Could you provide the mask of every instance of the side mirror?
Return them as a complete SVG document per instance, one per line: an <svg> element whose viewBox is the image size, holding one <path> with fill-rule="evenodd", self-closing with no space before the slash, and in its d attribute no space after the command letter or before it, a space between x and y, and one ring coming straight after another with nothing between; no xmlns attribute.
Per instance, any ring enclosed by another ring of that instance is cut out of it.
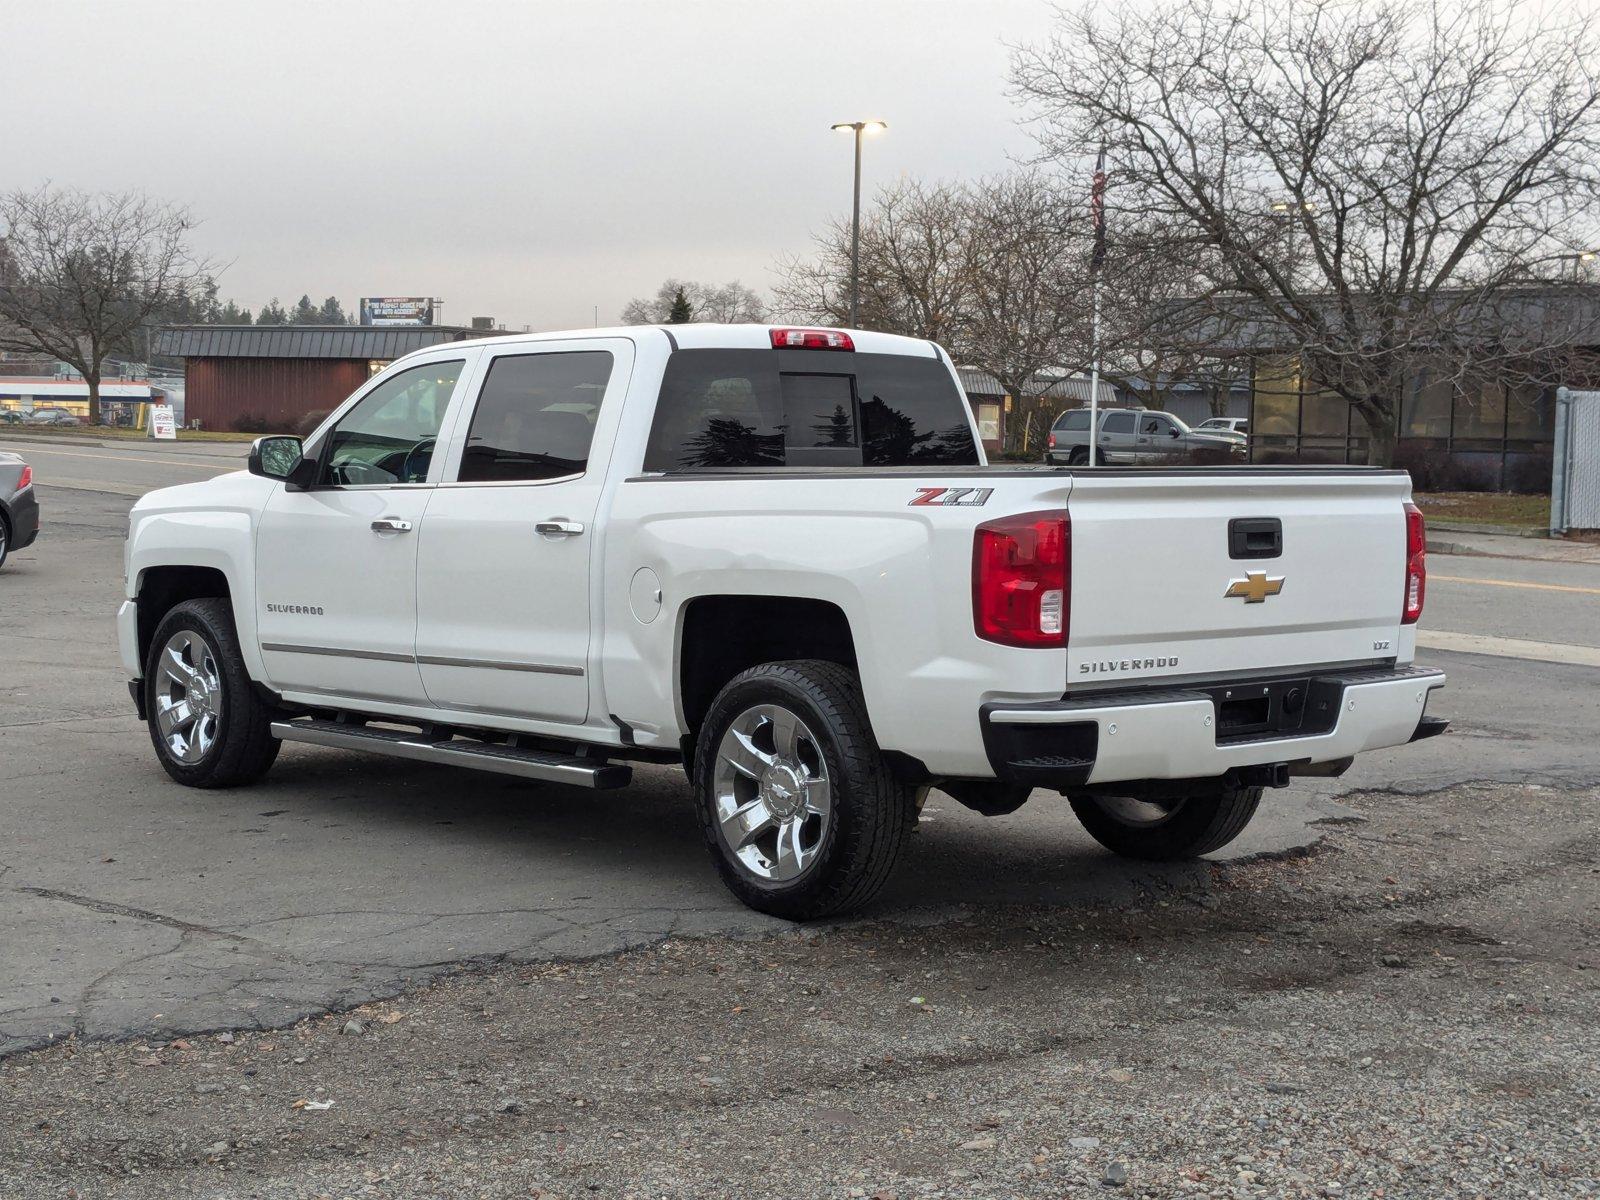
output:
<svg viewBox="0 0 1600 1200"><path fill-rule="evenodd" d="M1169 437L1176 439L1180 436L1178 429L1169 425L1168 429Z"/></svg>
<svg viewBox="0 0 1600 1200"><path fill-rule="evenodd" d="M252 444L248 459L248 469L251 474L285 481L303 460L301 439L297 436L276 435L256 439Z"/></svg>

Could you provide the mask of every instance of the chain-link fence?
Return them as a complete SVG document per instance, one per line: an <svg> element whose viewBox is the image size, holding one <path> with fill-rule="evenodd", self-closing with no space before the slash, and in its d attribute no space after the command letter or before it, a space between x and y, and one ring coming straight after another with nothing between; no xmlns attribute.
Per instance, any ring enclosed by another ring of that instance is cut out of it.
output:
<svg viewBox="0 0 1600 1200"><path fill-rule="evenodd" d="M1557 395L1551 507L1551 533L1600 529L1600 391L1576 391L1561 387Z"/></svg>

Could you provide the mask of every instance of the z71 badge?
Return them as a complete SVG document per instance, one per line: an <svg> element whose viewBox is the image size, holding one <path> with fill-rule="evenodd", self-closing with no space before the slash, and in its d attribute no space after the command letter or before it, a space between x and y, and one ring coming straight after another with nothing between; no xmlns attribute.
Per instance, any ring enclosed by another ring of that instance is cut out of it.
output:
<svg viewBox="0 0 1600 1200"><path fill-rule="evenodd" d="M909 502L909 506L983 506L993 493L993 488L918 488L916 496Z"/></svg>

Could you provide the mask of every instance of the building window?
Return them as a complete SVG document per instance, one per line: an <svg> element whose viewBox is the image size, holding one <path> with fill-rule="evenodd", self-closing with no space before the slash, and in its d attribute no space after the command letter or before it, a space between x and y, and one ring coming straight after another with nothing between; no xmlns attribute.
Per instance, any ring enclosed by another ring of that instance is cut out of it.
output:
<svg viewBox="0 0 1600 1200"><path fill-rule="evenodd" d="M1509 389L1506 403L1507 411L1507 427L1506 434L1508 441L1513 439L1548 442L1552 441L1554 428L1553 389L1531 384L1520 384Z"/></svg>
<svg viewBox="0 0 1600 1200"><path fill-rule="evenodd" d="M1402 402L1400 437L1448 439L1450 433L1451 408L1454 389L1451 381L1437 378L1430 372L1424 372L1407 390Z"/></svg>
<svg viewBox="0 0 1600 1200"><path fill-rule="evenodd" d="M1456 390L1453 435L1456 440L1492 440L1498 443L1504 438L1506 416L1505 389L1502 384L1467 379Z"/></svg>
<svg viewBox="0 0 1600 1200"><path fill-rule="evenodd" d="M1299 433L1299 379L1297 363L1292 357L1261 359L1255 369L1255 390L1252 420L1252 440L1260 446L1292 446Z"/></svg>
<svg viewBox="0 0 1600 1200"><path fill-rule="evenodd" d="M977 413L980 439L984 441L998 441L1000 437L1000 405L996 403L979 403Z"/></svg>

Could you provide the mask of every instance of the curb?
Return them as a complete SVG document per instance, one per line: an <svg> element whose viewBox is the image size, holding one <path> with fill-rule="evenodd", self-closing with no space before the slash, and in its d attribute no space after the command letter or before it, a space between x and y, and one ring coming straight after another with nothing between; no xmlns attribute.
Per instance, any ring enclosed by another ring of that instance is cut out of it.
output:
<svg viewBox="0 0 1600 1200"><path fill-rule="evenodd" d="M1448 533L1460 533L1545 539L1551 536L1545 527L1512 526L1430 519L1426 522L1430 531L1436 530Z"/></svg>
<svg viewBox="0 0 1600 1200"><path fill-rule="evenodd" d="M1459 543L1436 539L1429 537L1425 544L1427 554L1485 557L1513 557L1511 556L1499 556Z"/></svg>
<svg viewBox="0 0 1600 1200"><path fill-rule="evenodd" d="M107 449L165 451L175 446L216 448L223 451L222 457L243 457L248 451L249 443L241 441L199 441L179 439L171 442L148 438L103 439L85 435L67 437L30 434L23 434L10 438L10 444L19 449L30 443L57 446L75 446ZM0 441L7 440L7 430L0 426ZM228 448L236 448L232 454L227 453Z"/></svg>
<svg viewBox="0 0 1600 1200"><path fill-rule="evenodd" d="M1429 536L1426 542L1426 549L1429 554L1500 558L1524 561L1562 564L1571 563L1600 565L1600 554L1592 556L1579 552L1569 556L1558 554L1524 554L1513 552L1519 547L1509 547L1505 552ZM1565 546L1573 544L1564 539L1546 539L1553 546Z"/></svg>

